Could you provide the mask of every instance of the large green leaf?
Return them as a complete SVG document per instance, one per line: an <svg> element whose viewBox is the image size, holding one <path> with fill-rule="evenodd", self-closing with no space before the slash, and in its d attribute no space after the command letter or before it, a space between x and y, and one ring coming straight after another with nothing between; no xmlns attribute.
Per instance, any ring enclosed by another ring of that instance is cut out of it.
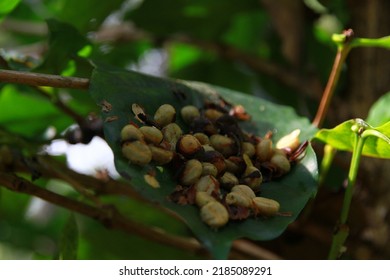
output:
<svg viewBox="0 0 390 280"><path fill-rule="evenodd" d="M356 124L356 120L349 120L339 125L332 129L323 129L317 132L315 138L324 142L330 145L339 150L352 152L354 145L355 141L356 133L352 131L352 127ZM389 143L383 139L373 136L369 136L366 140L363 148L362 155L367 156L381 158L390 158L390 143ZM377 131L390 138L390 121L380 126L375 128L369 128Z"/></svg>
<svg viewBox="0 0 390 280"><path fill-rule="evenodd" d="M277 200L281 203L281 211L293 213L288 217L279 216L266 219L258 218L249 219L244 222L232 222L217 231L211 229L200 220L199 211L195 206L184 206L173 203L166 197L173 192L176 183L168 170L164 168L155 168L156 177L162 187L154 189L144 182L144 174L154 167L150 166L142 167L131 165L122 157L120 145L120 131L125 124L135 120L131 110L131 104L136 103L142 105L148 113L152 113L163 103L170 103L178 110L183 106L189 104L201 107L206 99L212 100L221 96L228 101L234 104L242 104L252 116L252 120L242 124L243 128L258 135L263 135L270 130L274 132L275 140L297 128L302 129L302 140L309 139L314 135L315 131L307 119L297 116L292 108L276 105L261 99L226 89L195 82L177 81L147 76L139 73L107 68L102 66L97 66L92 75L90 87L90 93L98 104L109 103L113 106L110 110L102 110L102 118L107 121L104 126L105 136L114 153L116 167L123 177L128 179L136 190L148 199L159 203L172 210L182 217L198 239L210 250L215 258L226 258L233 240L238 238L245 237L257 240L267 240L275 238L281 234L291 222L295 220L307 201L316 193L317 163L315 154L309 145L306 157L292 169L291 173L280 180L262 185L262 195ZM183 128L185 126L179 115L177 121ZM178 98L174 93L181 92L182 98Z"/></svg>

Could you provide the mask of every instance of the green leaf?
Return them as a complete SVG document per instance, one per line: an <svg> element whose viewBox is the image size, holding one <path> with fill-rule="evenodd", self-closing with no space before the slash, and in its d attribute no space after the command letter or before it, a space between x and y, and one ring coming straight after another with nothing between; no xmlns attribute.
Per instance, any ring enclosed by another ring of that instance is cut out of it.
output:
<svg viewBox="0 0 390 280"><path fill-rule="evenodd" d="M317 132L315 138L330 145L339 150L352 152L353 150L354 140L356 136L356 133L352 131L352 127L356 124L356 120L349 120L339 125L332 129L323 129ZM369 136L366 140L363 148L362 155L371 157L382 158L390 158L390 144L383 139L373 136ZM388 122L377 128L371 127L367 128L367 130L371 129L379 132L383 134L388 137L390 136L390 122Z"/></svg>
<svg viewBox="0 0 390 280"><path fill-rule="evenodd" d="M11 12L15 7L19 4L20 0L4 0L0 1L0 19L4 16Z"/></svg>
<svg viewBox="0 0 390 280"><path fill-rule="evenodd" d="M252 116L252 120L241 124L243 129L262 136L270 130L274 132L274 141L297 128L301 129L302 140L309 139L314 135L315 131L307 119L297 116L292 108L276 105L256 97L246 95L222 88L201 83L163 79L149 76L138 73L97 66L91 78L90 93L98 104L105 102L112 105L112 110L102 110L102 116L104 120L115 120L104 122L105 137L114 152L116 167L123 177L128 179L139 193L148 199L159 203L180 215L194 233L212 253L215 258L226 258L233 240L243 237L259 240L267 240L275 238L281 234L292 221L294 221L306 203L316 192L317 182L317 163L315 154L309 145L306 157L292 169L291 173L280 180L262 184L262 195L275 199L281 203L281 212L292 212L290 217L279 216L267 219L256 218L249 219L244 222L232 222L217 231L211 229L201 221L198 208L190 205L184 206L173 203L167 198L173 191L177 184L167 168L156 168L152 166L140 167L128 164L121 154L120 139L120 132L123 126L131 121L135 122L130 106L134 103L142 105L148 113L152 113L162 104L167 103L172 104L178 112L182 106L190 104L201 107L206 99L211 100L219 99L219 95L229 102L243 105ZM161 187L156 189L150 187L144 180L144 174L152 169L155 173ZM179 114L176 121L182 128L186 127ZM180 92L181 98L173 92Z"/></svg>
<svg viewBox="0 0 390 280"><path fill-rule="evenodd" d="M83 36L79 32L76 28L69 24L52 19L48 19L47 23L49 31L49 49L45 57L43 64L37 69L41 72L46 72L52 74L60 74L69 67L70 61L77 59L78 63L85 61L79 57L78 52L82 50L89 45L89 41Z"/></svg>
<svg viewBox="0 0 390 280"><path fill-rule="evenodd" d="M77 259L78 241L78 229L75 217L72 213L68 219L63 229L62 234L60 238L59 251L60 249L60 259L65 260L73 260Z"/></svg>
<svg viewBox="0 0 390 280"><path fill-rule="evenodd" d="M370 109L366 122L373 126L378 126L390 121L390 92L388 92L376 101Z"/></svg>
<svg viewBox="0 0 390 280"><path fill-rule="evenodd" d="M61 8L58 13L58 17L63 21L70 23L83 33L87 31L94 30L100 27L101 23L114 11L120 8L122 3L125 1L121 0L101 1L100 0L98 4L95 0L85 0L81 1L77 0L66 0Z"/></svg>
<svg viewBox="0 0 390 280"><path fill-rule="evenodd" d="M164 1L143 1L140 6L135 9L130 10L126 18L136 24L136 26L151 32L158 36L165 36L173 34L186 34L201 39L205 39L216 40L229 26L229 22L236 14L248 11L252 11L258 9L258 3L254 0L234 2L226 1L191 0L187 1L175 0L166 0Z"/></svg>

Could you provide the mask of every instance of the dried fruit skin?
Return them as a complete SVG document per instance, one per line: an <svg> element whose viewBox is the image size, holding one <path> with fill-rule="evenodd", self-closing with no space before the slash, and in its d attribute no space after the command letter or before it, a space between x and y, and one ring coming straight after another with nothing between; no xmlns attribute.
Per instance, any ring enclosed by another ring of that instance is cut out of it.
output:
<svg viewBox="0 0 390 280"><path fill-rule="evenodd" d="M220 203L216 201L212 201L203 206L200 210L200 213L202 221L206 223L208 225L213 228L219 228L223 226L227 223L229 219L229 215L227 209Z"/></svg>
<svg viewBox="0 0 390 280"><path fill-rule="evenodd" d="M142 166L147 164L151 162L152 158L152 153L148 145L143 142L136 140L138 141L129 142L125 142L122 146L122 152L123 154L131 163Z"/></svg>

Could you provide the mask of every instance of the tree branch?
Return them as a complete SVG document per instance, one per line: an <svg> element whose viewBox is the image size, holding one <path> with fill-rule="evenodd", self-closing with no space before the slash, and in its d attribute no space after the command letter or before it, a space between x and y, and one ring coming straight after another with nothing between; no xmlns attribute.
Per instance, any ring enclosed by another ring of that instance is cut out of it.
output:
<svg viewBox="0 0 390 280"><path fill-rule="evenodd" d="M70 77L66 77L55 75L43 74L26 72L9 70L0 70L0 82L11 83L24 84L32 86L46 86L58 88L62 88L81 89L86 90L89 86L89 79L84 78Z"/></svg>
<svg viewBox="0 0 390 280"><path fill-rule="evenodd" d="M206 253L199 242L192 238L185 238L169 234L159 229L149 227L124 217L114 206L108 205L97 208L71 199L39 187L30 182L25 179L9 173L0 172L0 184L10 190L16 192L23 193L38 197L46 201L65 208L96 220L103 224L106 227L132 234L136 234L150 240L194 253Z"/></svg>

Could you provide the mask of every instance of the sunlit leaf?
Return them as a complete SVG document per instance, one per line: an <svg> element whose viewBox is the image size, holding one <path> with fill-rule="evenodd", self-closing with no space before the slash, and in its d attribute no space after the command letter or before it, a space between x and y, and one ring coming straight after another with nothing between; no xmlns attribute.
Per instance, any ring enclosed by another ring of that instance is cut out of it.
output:
<svg viewBox="0 0 390 280"><path fill-rule="evenodd" d="M303 161L293 168L291 173L280 180L262 185L262 195L278 200L281 204L281 211L293 213L288 217L277 217L266 219L249 219L244 222L232 222L217 231L211 229L200 220L198 207L192 206L184 206L173 203L167 198L173 191L176 184L170 171L165 168L156 168L152 166L140 167L128 164L121 154L120 137L120 131L125 124L136 121L131 111L131 104L136 103L142 105L148 113L153 113L161 104L166 103L172 104L178 110L183 106L189 104L201 107L206 99L211 100L220 96L234 104L242 104L254 118L242 128L258 135L263 135L269 131L273 131L275 141L298 127L302 130L302 140L311 138L316 131L305 118L298 117L291 108L275 105L266 101L229 90L200 83L169 80L152 77L138 73L98 66L93 73L90 86L90 93L98 104L109 104L113 107L102 109L102 117L106 121L104 127L105 137L114 152L116 167L123 177L129 179L135 189L146 198L159 203L172 210L182 217L194 233L212 253L215 258L226 258L228 251L233 240L241 237L245 237L257 240L267 240L275 238L283 232L289 223L295 220L309 198L316 193L317 164L315 155L311 147L307 149L307 154ZM152 188L144 181L144 175L153 168L161 187L157 189ZM186 127L179 115L176 122L184 128Z"/></svg>
<svg viewBox="0 0 390 280"><path fill-rule="evenodd" d="M390 92L388 92L376 101L370 109L366 122L373 126L378 126L390 121Z"/></svg>
<svg viewBox="0 0 390 280"><path fill-rule="evenodd" d="M339 150L352 152L356 135L357 134L351 130L352 126L356 124L356 120L349 120L339 125L332 129L323 129L317 132L315 138L330 145ZM390 144L384 140L380 138L373 136L369 136L366 140L363 148L362 155L367 156L381 158L390 158ZM388 137L390 136L390 122L388 122L379 127L373 128Z"/></svg>

